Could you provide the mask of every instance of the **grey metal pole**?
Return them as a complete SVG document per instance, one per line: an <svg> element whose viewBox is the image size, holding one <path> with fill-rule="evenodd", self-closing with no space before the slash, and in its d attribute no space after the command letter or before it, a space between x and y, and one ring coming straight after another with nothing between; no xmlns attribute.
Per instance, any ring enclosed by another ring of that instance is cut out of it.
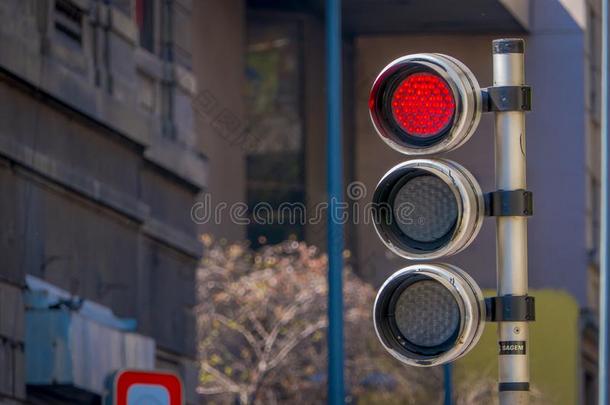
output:
<svg viewBox="0 0 610 405"><path fill-rule="evenodd" d="M517 296L528 295L527 242L527 218L514 216L498 216L496 242L497 250L497 284L498 296L512 295ZM508 190L527 189L526 181L525 126L524 111L508 111L495 113L495 138L496 186L498 190ZM499 405L510 405L525 404L529 403L529 369L528 324L524 322L498 322L498 340L500 345L504 342L522 342L526 349L524 354L499 355ZM493 41L493 86L513 86L524 85L524 43L522 39L502 39Z"/></svg>
<svg viewBox="0 0 610 405"><path fill-rule="evenodd" d="M601 176L602 180L601 207L600 253L599 310L599 347L598 404L607 404L610 399L609 391L610 345L610 272L609 242L610 220L609 210L610 150L609 102L608 98L610 69L609 62L609 6L607 1L602 1L602 61L601 84L602 88L601 111Z"/></svg>

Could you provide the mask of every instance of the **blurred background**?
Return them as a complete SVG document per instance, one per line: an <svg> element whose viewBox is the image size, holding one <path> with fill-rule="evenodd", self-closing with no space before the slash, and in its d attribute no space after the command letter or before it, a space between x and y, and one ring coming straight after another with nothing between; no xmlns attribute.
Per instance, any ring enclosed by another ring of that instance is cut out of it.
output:
<svg viewBox="0 0 610 405"><path fill-rule="evenodd" d="M316 221L251 221L252 207L263 202L273 214L284 203L303 204L310 219L326 199L326 146L324 1L318 0L0 0L0 348L0 404L98 404L111 389L106 377L123 368L172 370L182 379L186 403L320 403L326 396L326 244L325 213ZM382 143L371 125L367 109L369 88L378 72L393 59L409 53L438 52L454 56L470 67L483 87L491 84L491 39L518 35L526 40L526 80L533 88L533 111L527 115L528 184L536 196L535 214L529 221L529 281L538 302L537 320L531 327L532 395L543 404L596 404L597 350L600 112L601 0L347 0L343 1L344 183L359 188L346 191L351 216L345 227L346 245L345 326L347 402L356 403L440 403L443 393L442 369L415 370L401 365L384 352L375 338L370 315L375 291L387 276L408 263L387 252L363 216L376 182L392 164L405 159ZM489 324L478 347L454 366L455 403L493 403L497 369L495 327ZM478 130L466 145L449 155L470 169L486 192L493 189L493 116L484 115ZM467 250L448 260L468 271L489 294L495 287L495 221L487 219L480 235Z"/></svg>

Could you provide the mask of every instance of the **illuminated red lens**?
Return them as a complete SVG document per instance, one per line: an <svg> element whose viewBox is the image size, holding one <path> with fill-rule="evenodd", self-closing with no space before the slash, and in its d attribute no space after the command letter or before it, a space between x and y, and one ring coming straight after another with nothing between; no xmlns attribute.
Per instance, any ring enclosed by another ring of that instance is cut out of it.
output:
<svg viewBox="0 0 610 405"><path fill-rule="evenodd" d="M427 137L437 135L449 124L453 117L455 109L455 102L453 94L447 83L439 76L429 73L415 73L405 78L396 89L392 96L392 113L397 124L410 135L422 137Z"/></svg>

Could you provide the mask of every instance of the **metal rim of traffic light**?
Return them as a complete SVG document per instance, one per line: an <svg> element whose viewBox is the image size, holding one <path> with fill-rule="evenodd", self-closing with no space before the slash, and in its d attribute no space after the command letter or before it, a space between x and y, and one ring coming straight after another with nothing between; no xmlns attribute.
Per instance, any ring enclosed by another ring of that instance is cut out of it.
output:
<svg viewBox="0 0 610 405"><path fill-rule="evenodd" d="M476 237L482 225L485 211L483 193L474 176L463 167L455 162L445 159L415 159L398 164L386 173L376 187L372 201L372 222L379 237L388 248L401 257L414 260L427 260L455 254L466 248Z"/></svg>
<svg viewBox="0 0 610 405"><path fill-rule="evenodd" d="M450 151L460 146L470 138L478 126L482 111L482 99L480 87L474 74L460 61L447 55L426 53L403 56L395 60L385 67L375 80L370 93L369 110L374 127L382 139L395 150L408 155L422 155ZM437 132L410 133L396 118L392 109L396 93L405 82L416 75L425 75L433 83L424 84L423 96L414 95L415 99L408 102L414 109L406 121L412 122L419 118L425 123L427 119L439 119L447 121ZM430 108L421 105L428 101L426 94L448 90L453 100L452 112L450 102L443 108L431 103Z"/></svg>
<svg viewBox="0 0 610 405"><path fill-rule="evenodd" d="M480 289L474 280L466 273L457 267L449 264L420 264L406 267L398 271L388 278L379 290L374 305L374 326L378 337L385 349L395 358L406 364L425 367L439 365L453 361L464 355L476 345L483 331L486 317L484 298ZM431 302L422 302L422 298L426 299Z"/></svg>

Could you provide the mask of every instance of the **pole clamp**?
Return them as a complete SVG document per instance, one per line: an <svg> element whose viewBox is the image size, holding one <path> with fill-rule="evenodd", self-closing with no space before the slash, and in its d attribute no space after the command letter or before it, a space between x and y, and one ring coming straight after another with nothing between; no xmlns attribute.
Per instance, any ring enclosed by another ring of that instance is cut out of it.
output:
<svg viewBox="0 0 610 405"><path fill-rule="evenodd" d="M482 94L483 107L482 108L484 112L526 111L531 111L531 86L492 86L481 90Z"/></svg>
<svg viewBox="0 0 610 405"><path fill-rule="evenodd" d="M534 297L528 296L517 296L505 295L507 296L485 298L486 312L486 321L491 322L522 321L528 322L535 321L535 301Z"/></svg>
<svg viewBox="0 0 610 405"><path fill-rule="evenodd" d="M521 189L507 191L505 190L499 190L485 194L485 216L531 216L533 213L533 192Z"/></svg>

